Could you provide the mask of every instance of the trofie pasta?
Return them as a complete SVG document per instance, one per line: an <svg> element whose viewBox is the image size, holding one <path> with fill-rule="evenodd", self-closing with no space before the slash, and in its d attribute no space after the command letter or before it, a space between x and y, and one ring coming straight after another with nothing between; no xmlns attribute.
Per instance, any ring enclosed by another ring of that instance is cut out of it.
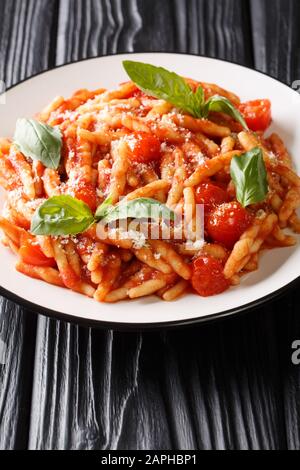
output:
<svg viewBox="0 0 300 470"><path fill-rule="evenodd" d="M122 84L115 90L79 90L69 99L58 97L33 119L19 119L13 140L0 139L0 183L7 195L0 226L4 234L3 243L17 255L16 269L27 276L92 297L97 301L111 303L155 294L165 301L172 301L189 292L203 296L216 295L239 284L244 275L259 268L259 258L263 250L293 246L298 239L290 233L300 234L300 223L296 212L300 204L300 179L293 170L292 159L280 137L266 132L271 122L271 104L267 99L243 103L233 93L214 85L183 78L162 68L128 61L123 64L132 81Z"/></svg>

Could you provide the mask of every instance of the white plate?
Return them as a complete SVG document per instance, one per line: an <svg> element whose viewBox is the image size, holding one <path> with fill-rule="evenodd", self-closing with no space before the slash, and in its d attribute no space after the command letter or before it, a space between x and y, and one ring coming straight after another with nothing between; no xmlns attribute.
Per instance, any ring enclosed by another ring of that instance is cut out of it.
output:
<svg viewBox="0 0 300 470"><path fill-rule="evenodd" d="M258 272L249 275L243 279L240 287L233 288L221 295L209 298L202 298L195 295L188 295L173 303L165 303L153 297L136 301L124 302L115 305L101 304L76 293L25 277L14 270L15 258L12 253L1 245L0 283L2 294L39 312L90 324L115 328L126 327L142 328L166 325L175 325L210 319L235 313L260 304L276 295L300 276L300 245L290 249L272 250L264 255ZM273 106L273 123L272 130L278 131L285 141L294 158L298 173L300 173L300 134L298 130L300 119L300 96L283 84L261 73L230 63L213 59L188 55L156 53L118 55L88 60L62 67L39 75L20 84L8 91L5 104L0 105L0 135L12 137L17 118L33 116L57 95L69 96L75 89L88 88L92 89L100 87L113 88L128 78L122 68L122 60L128 59L142 61L163 66L182 75L203 81L214 82L237 93L243 100L258 98L271 98ZM3 192L0 196L0 206L3 206Z"/></svg>

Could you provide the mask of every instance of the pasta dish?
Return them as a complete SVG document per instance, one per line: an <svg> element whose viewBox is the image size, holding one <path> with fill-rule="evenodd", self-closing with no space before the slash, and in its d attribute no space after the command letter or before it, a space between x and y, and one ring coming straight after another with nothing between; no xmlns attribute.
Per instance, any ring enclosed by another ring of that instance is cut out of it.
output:
<svg viewBox="0 0 300 470"><path fill-rule="evenodd" d="M22 118L17 121L14 139L0 139L0 183L6 193L6 201L0 221L4 245L17 255L16 271L33 278L86 295L100 302L112 303L123 300L155 295L166 301L172 301L189 292L204 297L216 295L240 284L244 275L258 270L260 256L264 250L296 245L300 227L297 210L300 205L300 179L294 171L291 157L279 135L266 133L272 121L270 100L262 99L242 103L238 96L214 84L204 83L181 77L160 67L125 60L124 66L131 80L110 91L101 88L95 91L79 90L69 99L59 97L32 119Z"/></svg>

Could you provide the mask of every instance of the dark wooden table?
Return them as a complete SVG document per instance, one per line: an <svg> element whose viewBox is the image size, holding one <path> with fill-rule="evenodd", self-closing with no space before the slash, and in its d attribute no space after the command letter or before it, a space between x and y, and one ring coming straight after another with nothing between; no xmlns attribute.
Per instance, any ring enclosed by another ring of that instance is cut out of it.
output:
<svg viewBox="0 0 300 470"><path fill-rule="evenodd" d="M300 337L299 291L295 290L265 307L228 320L182 330L141 334L107 332L75 326L34 314L6 300L1 299L0 336L7 344L6 366L0 367L0 448L9 449L300 449L300 368L291 363L291 343ZM300 78L300 1L294 0L0 0L0 78L9 86L33 74L67 62L110 53L132 51L175 51L202 54L229 59L266 72L290 84Z"/></svg>

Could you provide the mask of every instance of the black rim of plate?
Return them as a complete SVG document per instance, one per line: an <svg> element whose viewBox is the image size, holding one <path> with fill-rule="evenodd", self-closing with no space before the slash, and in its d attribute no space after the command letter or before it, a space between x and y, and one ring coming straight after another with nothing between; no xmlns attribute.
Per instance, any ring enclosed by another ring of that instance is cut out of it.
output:
<svg viewBox="0 0 300 470"><path fill-rule="evenodd" d="M179 327L187 327L202 323L201 324L223 319L254 310L273 300L277 299L299 284L300 275L286 285L264 297L258 299L250 303L228 310L206 316L167 322L153 323L131 323L109 322L101 320L92 320L64 313L46 308L25 299L0 286L0 294L7 299L12 301L21 306L38 314L52 318L89 327L93 327L118 331L148 331L160 329L169 329ZM52 67L46 70L37 73L26 78L6 89L7 92L41 75L46 74L52 71L78 63L107 57L146 54L152 55L155 54L180 55L206 58L217 61L232 64L261 74L287 87L292 91L289 85L277 78L263 72L227 59L220 59L206 55L188 53L160 51L146 52L141 51L139 52L125 52L89 57L79 60L73 61L57 66Z"/></svg>

